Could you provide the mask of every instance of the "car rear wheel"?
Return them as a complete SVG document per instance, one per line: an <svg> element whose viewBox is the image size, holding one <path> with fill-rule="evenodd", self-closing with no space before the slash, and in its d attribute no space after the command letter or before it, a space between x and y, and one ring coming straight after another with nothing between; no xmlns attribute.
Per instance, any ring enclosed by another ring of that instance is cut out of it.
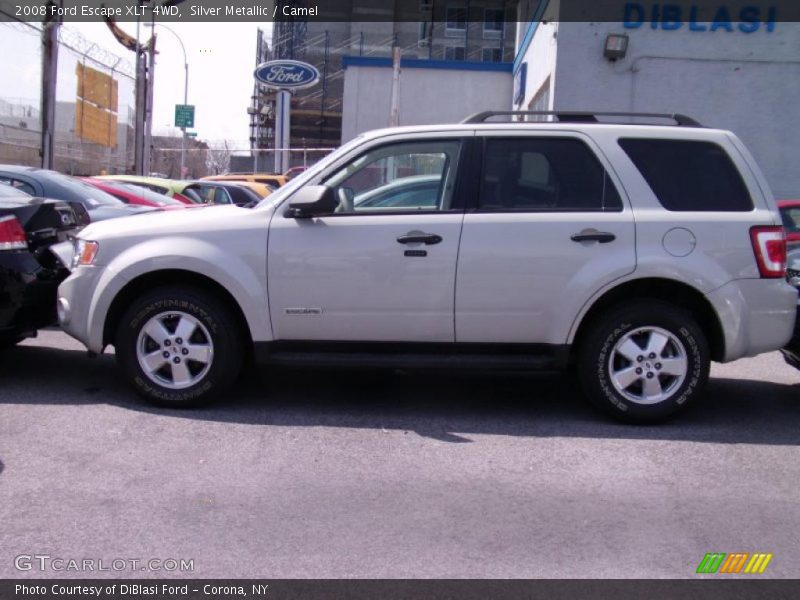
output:
<svg viewBox="0 0 800 600"><path fill-rule="evenodd" d="M228 389L235 381L241 368L244 340L235 318L224 304L213 295L196 288L177 286L156 289L137 300L128 308L119 325L115 342L118 363L138 393L156 404L172 407L190 407L208 402Z"/></svg>
<svg viewBox="0 0 800 600"><path fill-rule="evenodd" d="M0 350L13 347L25 339L24 337L13 337L9 338L0 338Z"/></svg>
<svg viewBox="0 0 800 600"><path fill-rule="evenodd" d="M586 335L579 350L579 369L582 386L590 401L617 419L633 423L653 423L663 421L684 409L700 395L707 381L710 364L708 345L703 332L688 313L668 303L654 300L632 302L612 309L597 320Z"/></svg>

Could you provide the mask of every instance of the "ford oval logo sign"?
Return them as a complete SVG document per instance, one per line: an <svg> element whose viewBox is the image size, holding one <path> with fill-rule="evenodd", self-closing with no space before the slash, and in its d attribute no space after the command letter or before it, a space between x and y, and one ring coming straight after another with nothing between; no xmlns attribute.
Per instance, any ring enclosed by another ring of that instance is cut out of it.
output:
<svg viewBox="0 0 800 600"><path fill-rule="evenodd" d="M254 75L257 80L270 87L288 89L299 89L313 86L319 79L320 75L318 69L308 63L292 60L274 60L260 64L256 69Z"/></svg>

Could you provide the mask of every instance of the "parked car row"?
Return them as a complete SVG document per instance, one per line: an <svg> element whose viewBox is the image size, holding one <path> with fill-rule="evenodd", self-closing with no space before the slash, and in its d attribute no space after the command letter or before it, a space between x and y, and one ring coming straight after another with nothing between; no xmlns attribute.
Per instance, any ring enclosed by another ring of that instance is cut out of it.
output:
<svg viewBox="0 0 800 600"><path fill-rule="evenodd" d="M4 183L31 196L78 203L84 206L93 222L147 212L155 208L138 205L128 205L111 195L77 178L53 171L24 166L0 165L0 183Z"/></svg>
<svg viewBox="0 0 800 600"><path fill-rule="evenodd" d="M235 204L241 206L248 205L259 201L270 194L276 188L260 183L241 181L214 181L202 179L195 181L180 181L130 175L105 175L92 178L101 181L133 185L175 199L186 205Z"/></svg>

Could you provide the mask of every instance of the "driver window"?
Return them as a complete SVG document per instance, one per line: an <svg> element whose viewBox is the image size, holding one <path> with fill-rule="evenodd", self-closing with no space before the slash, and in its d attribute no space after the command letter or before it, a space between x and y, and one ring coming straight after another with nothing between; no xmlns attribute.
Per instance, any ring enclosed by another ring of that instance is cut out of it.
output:
<svg viewBox="0 0 800 600"><path fill-rule="evenodd" d="M335 213L351 213L355 214L403 211L447 211L451 206L461 142L456 140L443 141L393 144L376 148L359 157L330 177L325 183L335 190L339 203Z"/></svg>

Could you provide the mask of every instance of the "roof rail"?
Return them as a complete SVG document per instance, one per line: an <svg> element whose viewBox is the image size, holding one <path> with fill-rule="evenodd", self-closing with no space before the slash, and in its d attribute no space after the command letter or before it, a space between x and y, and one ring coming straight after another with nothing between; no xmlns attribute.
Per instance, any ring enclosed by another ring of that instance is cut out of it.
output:
<svg viewBox="0 0 800 600"><path fill-rule="evenodd" d="M700 123L688 116L677 113L649 113L627 112L585 112L563 111L483 111L472 115L463 120L461 124L474 124L486 122L489 118L497 116L525 116L529 115L546 116L553 116L559 122L567 122L596 123L600 122L596 117L625 117L652 118L672 119L677 126L692 127L703 127Z"/></svg>

